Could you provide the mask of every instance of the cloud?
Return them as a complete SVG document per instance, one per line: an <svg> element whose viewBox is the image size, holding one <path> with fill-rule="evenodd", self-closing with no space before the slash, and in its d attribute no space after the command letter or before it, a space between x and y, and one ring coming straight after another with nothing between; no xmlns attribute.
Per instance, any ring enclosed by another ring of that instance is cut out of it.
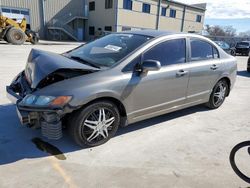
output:
<svg viewBox="0 0 250 188"><path fill-rule="evenodd" d="M189 5L190 4L203 3L207 3L207 4L206 18L211 18L224 19L235 18L239 19L240 18L250 18L250 1L248 0L202 0L188 0ZM187 1L185 0L176 0L183 3L187 3Z"/></svg>

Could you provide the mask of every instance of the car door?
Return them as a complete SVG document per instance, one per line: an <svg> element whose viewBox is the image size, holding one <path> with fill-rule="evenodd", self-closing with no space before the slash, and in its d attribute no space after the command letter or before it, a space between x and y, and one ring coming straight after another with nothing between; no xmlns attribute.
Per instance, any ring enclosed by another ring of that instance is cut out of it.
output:
<svg viewBox="0 0 250 188"><path fill-rule="evenodd" d="M219 54L217 48L207 41L197 38L190 38L190 57L188 62L189 66L188 70L189 72L189 81L187 93L187 101L190 102L206 101L209 97L212 89L213 89L215 83L218 79L222 73L223 69L223 65L219 58Z"/></svg>
<svg viewBox="0 0 250 188"><path fill-rule="evenodd" d="M161 69L157 71L150 71L145 74L133 74L131 79L133 84L134 84L132 98L133 98L131 106L132 107L131 111L128 115L135 121L144 119L158 115L163 114L166 110L180 105L185 103L187 84L188 86L188 72L185 70L186 66L186 41L183 37L179 39L174 39L161 42L157 44L142 54L141 58L141 62L148 60L158 60L161 64Z"/></svg>

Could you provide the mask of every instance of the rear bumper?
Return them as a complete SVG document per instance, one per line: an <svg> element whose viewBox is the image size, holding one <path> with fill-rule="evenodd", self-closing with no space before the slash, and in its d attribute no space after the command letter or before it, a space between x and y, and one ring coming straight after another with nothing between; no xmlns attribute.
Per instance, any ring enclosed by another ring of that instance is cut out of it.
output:
<svg viewBox="0 0 250 188"><path fill-rule="evenodd" d="M236 53L249 53L250 48L249 50L249 48L236 48Z"/></svg>

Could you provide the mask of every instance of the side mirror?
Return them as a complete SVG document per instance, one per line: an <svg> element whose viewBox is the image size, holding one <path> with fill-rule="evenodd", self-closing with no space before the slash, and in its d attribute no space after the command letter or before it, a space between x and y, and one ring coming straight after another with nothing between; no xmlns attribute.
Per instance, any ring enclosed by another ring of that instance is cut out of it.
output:
<svg viewBox="0 0 250 188"><path fill-rule="evenodd" d="M160 70L161 66L161 63L159 61L153 60L146 60L142 62L141 67L142 72L152 71L156 71Z"/></svg>

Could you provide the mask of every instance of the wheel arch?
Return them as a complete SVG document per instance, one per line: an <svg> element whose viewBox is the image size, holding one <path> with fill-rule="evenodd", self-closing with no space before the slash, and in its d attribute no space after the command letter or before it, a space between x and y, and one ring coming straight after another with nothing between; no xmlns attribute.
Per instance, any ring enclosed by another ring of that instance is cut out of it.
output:
<svg viewBox="0 0 250 188"><path fill-rule="evenodd" d="M118 99L114 97L106 96L102 96L104 97L99 97L88 102L81 107L83 107L87 106L93 103L100 101L109 101L115 104L117 107L119 111L121 116L126 117L127 115L126 109L123 103Z"/></svg>
<svg viewBox="0 0 250 188"><path fill-rule="evenodd" d="M74 110L69 113L66 114L65 119L66 119L70 118L73 114L77 114L77 112L78 112L89 105L99 101L108 101L114 103L117 107L120 114L121 122L120 126L123 127L127 126L127 111L124 104L118 99L114 97L110 96L104 96L89 100L85 103L80 105Z"/></svg>

